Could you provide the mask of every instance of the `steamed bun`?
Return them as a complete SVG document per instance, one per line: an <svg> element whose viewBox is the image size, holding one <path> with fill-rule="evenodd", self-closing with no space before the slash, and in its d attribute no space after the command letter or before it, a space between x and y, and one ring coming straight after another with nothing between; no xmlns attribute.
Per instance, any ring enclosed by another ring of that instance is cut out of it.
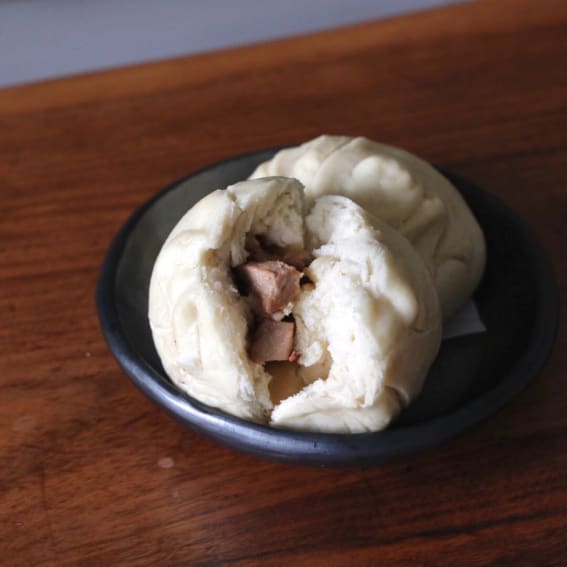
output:
<svg viewBox="0 0 567 567"><path fill-rule="evenodd" d="M202 402L242 418L282 428L315 431L350 433L382 430L418 393L439 347L441 336L441 315L435 287L422 260L405 238L344 196L310 197L310 211L306 215L303 188L298 181L281 177L244 181L209 194L184 215L168 237L155 263L149 291L149 318L156 348L168 375L179 388ZM303 268L302 288L287 310L284 323L295 327L293 356L283 362L256 362L250 356L251 332L259 316L250 297L239 289L233 275L251 259L250 239L274 249L301 252L312 261Z"/></svg>
<svg viewBox="0 0 567 567"><path fill-rule="evenodd" d="M449 181L428 163L403 150L374 142L363 137L321 136L302 145L280 151L270 160L260 165L251 177L256 178L274 175L283 175L299 179L305 186L305 194L308 205L322 195L342 195L348 197L404 235L414 246L431 272L439 296L444 319L454 313L474 291L483 273L485 260L485 244L481 229L461 196Z"/></svg>

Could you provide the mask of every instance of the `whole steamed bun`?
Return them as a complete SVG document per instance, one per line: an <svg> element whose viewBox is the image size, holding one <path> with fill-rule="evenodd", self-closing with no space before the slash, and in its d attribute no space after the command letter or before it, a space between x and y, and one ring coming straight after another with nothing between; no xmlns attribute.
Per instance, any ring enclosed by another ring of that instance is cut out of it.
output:
<svg viewBox="0 0 567 567"><path fill-rule="evenodd" d="M208 195L187 212L170 234L156 260L150 284L149 319L157 351L170 378L182 390L204 403L239 417L280 428L341 433L354 433L381 430L419 393L430 365L438 352L441 338L441 314L434 284L422 260L405 238L349 199L338 195L310 199L311 210L306 216L302 185L294 179L274 177L241 182ZM294 357L282 362L257 362L250 356L250 329L255 323L254 302L240 292L233 275L250 260L249 241L257 239L275 248L298 251L313 260L304 269L301 290L284 314L295 322Z"/></svg>
<svg viewBox="0 0 567 567"><path fill-rule="evenodd" d="M439 296L444 320L454 313L470 296L478 284L484 270L485 258L485 243L481 229L462 197L450 182L430 164L403 150L375 142L363 137L321 136L302 145L280 151L270 160L258 166L251 177L256 178L277 175L295 177L305 185L306 200L309 204L322 195L330 194L346 196L403 234L414 246L431 272Z"/></svg>

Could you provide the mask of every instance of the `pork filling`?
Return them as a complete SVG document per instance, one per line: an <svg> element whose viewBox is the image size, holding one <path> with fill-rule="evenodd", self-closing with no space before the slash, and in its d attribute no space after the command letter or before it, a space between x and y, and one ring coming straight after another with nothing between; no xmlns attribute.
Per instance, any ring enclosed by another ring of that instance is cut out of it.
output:
<svg viewBox="0 0 567 567"><path fill-rule="evenodd" d="M253 313L253 320L249 329L249 339L248 354L252 361L265 365L266 371L272 375L271 390L274 398L278 399L284 396L280 382L290 383L289 376L293 376L296 382L296 369L299 356L294 347L295 331L295 324L292 313L293 304L300 294L302 285L313 285L304 275L301 270L309 264L310 259L303 250L281 248L266 241L261 235L253 236L249 235L246 240L248 260L234 269L234 279L240 295L248 297ZM290 390L290 394L300 389L300 382ZM289 384L282 388L286 391L290 389Z"/></svg>
<svg viewBox="0 0 567 567"><path fill-rule="evenodd" d="M279 260L270 260L259 262L247 262L239 267L240 277L244 282L252 298L254 311L259 315L269 319L281 320L287 313L292 303L299 294L301 274L296 268Z"/></svg>

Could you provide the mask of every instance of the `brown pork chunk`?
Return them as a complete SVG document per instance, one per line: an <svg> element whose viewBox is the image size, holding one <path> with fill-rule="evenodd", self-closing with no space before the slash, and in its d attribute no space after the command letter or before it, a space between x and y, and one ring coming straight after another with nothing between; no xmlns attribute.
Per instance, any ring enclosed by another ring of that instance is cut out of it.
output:
<svg viewBox="0 0 567 567"><path fill-rule="evenodd" d="M287 246L283 247L275 245L266 240L262 235L254 235L248 234L246 237L246 248L249 253L248 260L255 262L262 262L274 260L280 260L292 266L301 271L309 264L309 257L306 251L293 246Z"/></svg>
<svg viewBox="0 0 567 567"><path fill-rule="evenodd" d="M293 349L295 325L292 321L275 321L271 319L262 319L255 331L253 335L250 347L250 358L256 362L262 363L269 361L287 361Z"/></svg>
<svg viewBox="0 0 567 567"><path fill-rule="evenodd" d="M282 311L288 304L296 298L300 291L300 283L301 273L295 268L279 260L272 260L261 262L247 262L239 267L239 273L246 283L251 294L258 299L261 311L267 315L272 315Z"/></svg>

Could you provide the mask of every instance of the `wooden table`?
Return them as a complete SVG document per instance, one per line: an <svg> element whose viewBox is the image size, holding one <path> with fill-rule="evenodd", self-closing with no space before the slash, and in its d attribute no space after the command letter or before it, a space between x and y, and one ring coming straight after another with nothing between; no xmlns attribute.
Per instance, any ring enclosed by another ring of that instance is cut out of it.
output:
<svg viewBox="0 0 567 567"><path fill-rule="evenodd" d="M425 453L369 469L307 469L263 462L221 447L184 429L139 393L120 370L102 339L94 306L94 286L110 239L132 210L173 179L228 156L260 148L303 141L322 132L360 134L406 148L467 177L494 192L525 218L552 258L562 292L567 283L567 2L513 0L470 4L288 40L0 91L1 274L0 391L0 564L4 565L345 565L566 565L567 559L567 337L565 311L553 356L534 384L496 416L453 441Z"/></svg>

